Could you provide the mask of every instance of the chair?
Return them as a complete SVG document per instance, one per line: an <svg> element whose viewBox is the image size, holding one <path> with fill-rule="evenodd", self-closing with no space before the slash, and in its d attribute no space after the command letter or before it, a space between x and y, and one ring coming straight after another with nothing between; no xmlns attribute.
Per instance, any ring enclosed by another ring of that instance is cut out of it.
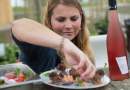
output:
<svg viewBox="0 0 130 90"><path fill-rule="evenodd" d="M107 54L106 41L106 36L108 35L98 35L96 36L90 36L90 38L89 39L93 49L94 53L95 64L97 69L103 69L106 62L107 64L106 69L108 69L108 59Z"/></svg>

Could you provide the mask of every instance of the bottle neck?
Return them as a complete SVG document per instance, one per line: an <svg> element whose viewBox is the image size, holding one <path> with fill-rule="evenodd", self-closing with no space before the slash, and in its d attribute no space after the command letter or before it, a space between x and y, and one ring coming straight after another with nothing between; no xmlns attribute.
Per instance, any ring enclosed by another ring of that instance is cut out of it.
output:
<svg viewBox="0 0 130 90"><path fill-rule="evenodd" d="M108 0L109 2L109 24L115 24L115 23L119 24L119 21L117 13L117 9L116 0Z"/></svg>
<svg viewBox="0 0 130 90"><path fill-rule="evenodd" d="M117 10L116 0L109 0L109 10Z"/></svg>
<svg viewBox="0 0 130 90"><path fill-rule="evenodd" d="M109 10L109 24L115 24L115 23L119 24L119 18L118 20L117 10Z"/></svg>

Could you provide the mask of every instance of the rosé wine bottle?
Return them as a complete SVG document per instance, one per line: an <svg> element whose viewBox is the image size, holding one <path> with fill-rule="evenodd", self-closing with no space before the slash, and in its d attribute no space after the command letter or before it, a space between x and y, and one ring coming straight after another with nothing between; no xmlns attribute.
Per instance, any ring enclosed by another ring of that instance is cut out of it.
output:
<svg viewBox="0 0 130 90"><path fill-rule="evenodd" d="M116 0L109 0L109 24L107 34L107 52L108 56L109 68L110 76L111 80L123 80L129 78L128 67L127 52L126 48L126 44L123 32L118 19L117 11Z"/></svg>

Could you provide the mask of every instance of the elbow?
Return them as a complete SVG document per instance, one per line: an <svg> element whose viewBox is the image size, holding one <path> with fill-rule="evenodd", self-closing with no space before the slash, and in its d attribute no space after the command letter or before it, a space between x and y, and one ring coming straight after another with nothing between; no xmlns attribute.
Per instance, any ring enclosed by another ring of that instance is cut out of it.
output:
<svg viewBox="0 0 130 90"><path fill-rule="evenodd" d="M14 20L16 21L13 21L12 26L12 31L13 33L17 30L18 24L19 23L18 20Z"/></svg>
<svg viewBox="0 0 130 90"><path fill-rule="evenodd" d="M24 18L25 19L21 19L13 21L12 26L12 32L15 33L17 29L18 31L20 28L21 26L22 28L22 22L25 22L26 19Z"/></svg>

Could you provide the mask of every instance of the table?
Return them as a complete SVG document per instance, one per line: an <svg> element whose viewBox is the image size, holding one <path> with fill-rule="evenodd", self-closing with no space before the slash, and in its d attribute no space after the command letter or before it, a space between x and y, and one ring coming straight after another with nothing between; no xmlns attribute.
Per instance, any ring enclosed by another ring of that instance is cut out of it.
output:
<svg viewBox="0 0 130 90"><path fill-rule="evenodd" d="M107 85L102 87L91 89L86 89L89 90L130 90L130 78L120 81L109 81L111 82ZM64 89L50 86L45 84L41 82L36 82L38 83L34 83L33 90L70 90L68 89ZM107 73L105 74L109 76L109 73ZM130 76L130 72L129 70L129 74Z"/></svg>

